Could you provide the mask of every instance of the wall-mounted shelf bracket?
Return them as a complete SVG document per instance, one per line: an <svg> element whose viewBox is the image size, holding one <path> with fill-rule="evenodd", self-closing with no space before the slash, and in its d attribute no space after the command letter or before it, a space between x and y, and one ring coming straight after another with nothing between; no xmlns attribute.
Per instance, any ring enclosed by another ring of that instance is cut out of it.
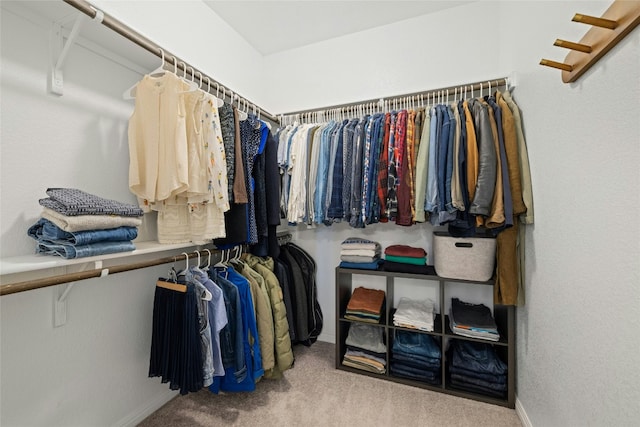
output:
<svg viewBox="0 0 640 427"><path fill-rule="evenodd" d="M78 13L76 17L70 33L65 42L61 23L54 21L52 32L51 42L52 60L51 67L49 71L48 88L51 93L58 95L63 95L64 78L62 68L69 52L78 37L82 27L89 17L82 13ZM96 10L96 16L92 19L101 23L105 15L102 11Z"/></svg>
<svg viewBox="0 0 640 427"><path fill-rule="evenodd" d="M53 314L54 316L53 323L54 321L54 327L58 327L64 325L67 319L67 299L69 294L77 282L71 282L63 284L57 286L53 296L54 300ZM106 277L109 273L109 268L103 268L100 277ZM94 261L95 269L102 269L102 261Z"/></svg>

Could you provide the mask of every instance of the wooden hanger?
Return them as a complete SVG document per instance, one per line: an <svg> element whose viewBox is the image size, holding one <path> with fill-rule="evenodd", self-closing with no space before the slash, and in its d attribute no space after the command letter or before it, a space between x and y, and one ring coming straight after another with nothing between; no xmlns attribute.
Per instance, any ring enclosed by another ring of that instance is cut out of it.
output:
<svg viewBox="0 0 640 427"><path fill-rule="evenodd" d="M156 286L159 287L179 292L186 293L187 291L187 286L183 284L180 284L172 282L167 282L161 279L157 279Z"/></svg>
<svg viewBox="0 0 640 427"><path fill-rule="evenodd" d="M181 284L174 282L167 281L163 279L158 279L155 286L171 290L180 292L185 293L187 292L187 285ZM184 271L188 271L188 254L182 252L185 256L186 268Z"/></svg>

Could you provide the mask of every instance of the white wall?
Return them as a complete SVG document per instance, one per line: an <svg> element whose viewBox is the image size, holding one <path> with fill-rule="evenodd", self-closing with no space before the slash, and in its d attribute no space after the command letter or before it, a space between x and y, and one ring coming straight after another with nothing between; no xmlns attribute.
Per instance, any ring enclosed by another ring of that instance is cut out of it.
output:
<svg viewBox="0 0 640 427"><path fill-rule="evenodd" d="M265 76L270 83L268 97L274 111L278 113L413 92L502 77L499 71L499 40L497 31L480 31L476 22L491 21L498 13L498 3L481 4L477 3L423 16L271 55L265 57ZM343 224L330 227L320 226L312 230L300 227L296 230L295 240L313 255L318 264L318 298L323 310L325 325L320 340L335 342L335 308L334 267L339 264L339 244L348 236L361 235L381 243L383 247L400 242L424 248L431 254L433 227L429 224L401 227L394 224L376 224L363 230L354 230ZM492 291L487 287L480 295L472 294L477 303L492 304ZM419 296L412 293L404 296Z"/></svg>
<svg viewBox="0 0 640 427"><path fill-rule="evenodd" d="M49 58L49 34L52 22L38 14L39 10L16 3L3 1L1 15L1 177L0 257L4 258L34 253L35 243L26 236L26 229L37 220L41 211L37 200L45 196L46 187L77 187L92 193L123 201L136 202L128 188L128 158L127 125L134 103L122 99L122 93L142 76L79 45L72 46L64 67L64 96L48 95L46 87ZM175 395L159 378L147 379L150 346L154 279L166 274L166 265L103 278L79 282L68 296L67 323L60 328L53 328L53 300L56 287L3 296L0 300L0 426L48 425L133 425ZM151 38L252 100L260 103L260 75L261 57L211 11L199 2L104 2L118 19L119 12ZM75 10L59 1L59 7L73 14Z"/></svg>
<svg viewBox="0 0 640 427"><path fill-rule="evenodd" d="M640 418L637 368L640 364L635 329L639 319L640 228L633 215L640 209L640 123L640 32L638 28L575 85L562 85L559 72L536 65L542 56L560 60L566 54L551 45L557 36L577 41L586 29L569 21L574 12L601 14L609 2L482 2L263 58L264 81L250 69L260 69L261 59L209 10L187 2L154 2L153 21L142 8L150 2L98 2L108 11L274 113L453 85L517 73L519 82L514 97L523 109L533 180L537 224L527 230L527 304L518 311L518 397L533 426L632 425ZM0 298L1 425L103 425L125 422L167 399L167 386L147 377L153 276L162 275L162 267L79 284L70 295L69 320L63 328L51 328L52 288ZM45 93L48 27L39 27L2 10L1 192L2 257L31 252L32 247L23 230L39 215L37 200L49 185L85 185L89 190L126 201L126 122L131 106L120 99L121 92L139 77L82 49L73 49L66 67L65 97L56 100ZM334 270L339 242L349 235L365 235L386 244L399 241L431 248L430 225L409 228L381 225L359 232L343 226L296 231L296 241L313 254L318 264L319 297L325 316L324 340L334 341ZM194 39L184 35L195 19L206 19L217 38L224 33L230 50L211 43L211 49L193 47Z"/></svg>
<svg viewBox="0 0 640 427"><path fill-rule="evenodd" d="M640 225L635 217L640 207L640 52L640 29L636 29L575 84L562 84L559 71L536 65L541 57L562 60L567 52L551 46L556 37L578 41L587 29L569 21L575 12L600 16L611 2L592 3L560 2L504 2L501 12L502 50L501 59L505 67L517 70L520 82L515 94L524 112L534 191L536 223L527 232L527 303L518 313L518 396L534 426L635 425L640 417L640 385L637 367L640 363L637 326L640 317Z"/></svg>
<svg viewBox="0 0 640 427"><path fill-rule="evenodd" d="M611 2L482 2L265 57L265 70L272 89L269 99L277 113L464 83L516 73L518 82L514 94L523 111L532 174L536 224L527 228L526 305L518 310L517 396L533 426L632 425L640 418L638 369L639 361L636 326L640 317L640 227L634 216L640 207L640 30L636 30L574 85L562 84L559 71L537 65L541 57L562 60L567 53L551 46L556 37L578 41L587 28L569 21L576 11L599 16ZM294 238L318 260L319 297L325 313L325 324L332 329L335 318L332 269L338 262L339 241L354 233L387 243L400 241L430 247L430 226L404 228L386 225L358 231L342 226L338 231L321 227L313 231L299 229ZM324 330L321 339L334 340L334 330Z"/></svg>
<svg viewBox="0 0 640 427"><path fill-rule="evenodd" d="M453 8L430 15L424 15L396 23L267 56L264 61L265 78L269 85L268 102L274 113L281 113L401 94L456 85L476 79L491 79L499 77L498 56L498 32L484 30L478 22L492 22L498 11L497 4L490 2Z"/></svg>
<svg viewBox="0 0 640 427"><path fill-rule="evenodd" d="M214 12L201 1L197 0L114 1L108 0L96 0L91 3L130 27L204 72L257 105L264 106L266 101L264 96L263 63L262 56Z"/></svg>

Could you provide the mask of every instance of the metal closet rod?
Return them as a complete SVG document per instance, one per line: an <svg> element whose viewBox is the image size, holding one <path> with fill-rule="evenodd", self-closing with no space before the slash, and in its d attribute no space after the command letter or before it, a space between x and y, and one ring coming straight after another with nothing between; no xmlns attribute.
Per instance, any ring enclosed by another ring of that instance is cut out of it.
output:
<svg viewBox="0 0 640 427"><path fill-rule="evenodd" d="M100 22L105 26L160 58L164 57L166 63L176 66L186 74L188 69L193 70L194 75L202 76L203 81L205 80L212 85L217 85L226 92L225 101L228 95L230 105L235 101L230 94L233 93L250 106L255 106L256 110L260 112L261 117L265 117L278 124L278 120L276 116L259 107L237 93L233 91L184 61L124 24L115 18L101 11L99 12L103 16ZM98 9L94 8L91 4L84 0L62 0L66 3L72 6L83 13L94 19L98 13Z"/></svg>
<svg viewBox="0 0 640 427"><path fill-rule="evenodd" d="M459 96L461 90L467 90L468 92L491 88L504 87L509 84L509 80L506 76L502 78L494 79L477 82L458 85L436 89L386 97L372 99L350 103L341 104L323 107L278 114L279 118L317 112L344 109L360 106L366 106L373 103L377 105L381 100L392 103L395 101L403 102L407 98L423 96L427 101L432 95L438 96L449 91L449 95L453 96L457 89Z"/></svg>
<svg viewBox="0 0 640 427"><path fill-rule="evenodd" d="M14 283L10 284L0 285L0 296L27 291L93 278L101 277L114 274L175 262L182 260L186 260L183 253L179 255L160 258L153 260L114 266L106 268L89 270L75 273L71 273ZM198 256L198 251L194 251L186 254L189 259L194 258ZM201 249L199 255L202 257L208 257L207 249ZM213 255L215 253L220 253L223 251L216 249L209 249Z"/></svg>

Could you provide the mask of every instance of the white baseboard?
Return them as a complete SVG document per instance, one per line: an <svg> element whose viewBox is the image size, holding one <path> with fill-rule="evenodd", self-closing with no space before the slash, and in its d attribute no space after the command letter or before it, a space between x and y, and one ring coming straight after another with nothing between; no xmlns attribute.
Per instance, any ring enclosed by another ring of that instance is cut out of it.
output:
<svg viewBox="0 0 640 427"><path fill-rule="evenodd" d="M330 343L335 344L336 342L335 335L330 333L322 333L318 336L318 340L321 341Z"/></svg>
<svg viewBox="0 0 640 427"><path fill-rule="evenodd" d="M178 394L178 391L168 390L161 394L160 394L143 406L138 408L133 412L123 418L112 425L119 427L133 427L137 425L150 415L172 399Z"/></svg>
<svg viewBox="0 0 640 427"><path fill-rule="evenodd" d="M516 413L521 422L523 426L524 427L533 427L533 426L527 415L525 410L520 400L516 397L515 408Z"/></svg>

